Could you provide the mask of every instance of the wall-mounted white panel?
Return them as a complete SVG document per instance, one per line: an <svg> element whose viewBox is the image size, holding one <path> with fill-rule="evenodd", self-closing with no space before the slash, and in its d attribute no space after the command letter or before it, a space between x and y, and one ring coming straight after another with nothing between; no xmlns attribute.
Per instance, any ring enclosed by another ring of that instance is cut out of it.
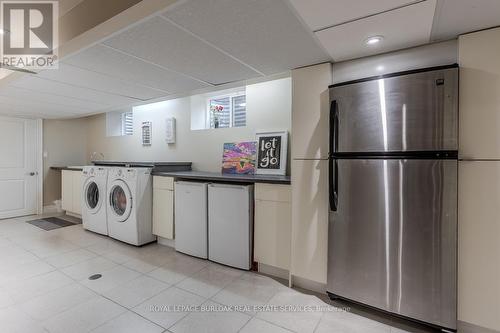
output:
<svg viewBox="0 0 500 333"><path fill-rule="evenodd" d="M39 73L38 76L42 78L68 84L73 86L86 88L100 91L111 94L129 97L142 100L146 100L156 98L167 95L168 92L142 86L133 83L134 81L121 80L105 75L91 71L68 65L62 62L57 70L46 70Z"/></svg>
<svg viewBox="0 0 500 333"><path fill-rule="evenodd" d="M104 45L97 45L82 52L65 59L64 62L71 65L104 74L131 82L173 93L183 92L206 87L210 85L181 74L177 73L147 62L130 55L125 54Z"/></svg>
<svg viewBox="0 0 500 333"><path fill-rule="evenodd" d="M159 17L154 17L147 21L121 33L104 42L104 44L175 71L186 74L212 84L218 84L247 79L259 76L259 74L225 54L164 19Z"/></svg>
<svg viewBox="0 0 500 333"><path fill-rule="evenodd" d="M456 37L461 34L493 27L500 25L500 1L496 0L439 0L437 6L432 33L432 40L444 40Z"/></svg>
<svg viewBox="0 0 500 333"><path fill-rule="evenodd" d="M429 42L435 8L436 4L436 0L429 0L361 20L355 21L317 32L316 34L325 48L327 49L335 61L339 61L357 58L425 44ZM368 46L365 42L369 37L382 35L384 39L380 44Z"/></svg>
<svg viewBox="0 0 500 333"><path fill-rule="evenodd" d="M163 15L200 37L256 69L268 75L282 72L299 67L331 60L328 55L298 18L286 0L236 0L230 1L205 0L201 1L189 1L174 7Z"/></svg>
<svg viewBox="0 0 500 333"><path fill-rule="evenodd" d="M458 62L458 49L457 40L451 40L449 41L426 45L394 52L358 59L335 63L333 65L333 83L337 83L359 79L374 76L415 69L453 64Z"/></svg>
<svg viewBox="0 0 500 333"><path fill-rule="evenodd" d="M415 2L415 0L337 0L290 0L293 5L299 14L313 31L326 27L343 23L396 8Z"/></svg>
<svg viewBox="0 0 500 333"><path fill-rule="evenodd" d="M43 93L47 93L51 94L55 93L65 96L79 99L92 101L110 106L120 105L121 106L137 102L137 100L132 98L110 94L84 88L81 88L53 81L45 80L39 77L32 76L28 76L15 81L11 83L12 86L29 89Z"/></svg>

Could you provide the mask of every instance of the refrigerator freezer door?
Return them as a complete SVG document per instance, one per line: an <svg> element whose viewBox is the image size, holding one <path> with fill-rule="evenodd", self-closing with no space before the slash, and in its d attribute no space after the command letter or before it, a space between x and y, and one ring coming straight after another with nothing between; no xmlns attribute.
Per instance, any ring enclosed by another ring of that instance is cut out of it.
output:
<svg viewBox="0 0 500 333"><path fill-rule="evenodd" d="M207 259L207 252L208 248L207 241L207 184L203 183L189 182L175 182L175 209L175 250L181 252L194 256Z"/></svg>
<svg viewBox="0 0 500 333"><path fill-rule="evenodd" d="M253 237L252 231L253 215L253 186L216 184L210 184L208 188L209 206L208 212L209 218L209 259L216 262L226 265L247 270L251 268L252 241Z"/></svg>
<svg viewBox="0 0 500 333"><path fill-rule="evenodd" d="M330 89L330 100L335 103L338 116L338 152L383 152L457 150L458 114L457 102L458 92L458 68L451 68L443 70L423 72L407 75L393 77L334 87Z"/></svg>
<svg viewBox="0 0 500 333"><path fill-rule="evenodd" d="M408 160L354 159L356 160L337 160L338 174L338 206L336 212L330 211L328 271L328 291L333 294L401 315L449 328L456 328L456 248L457 218L456 214L457 196L457 160Z"/></svg>

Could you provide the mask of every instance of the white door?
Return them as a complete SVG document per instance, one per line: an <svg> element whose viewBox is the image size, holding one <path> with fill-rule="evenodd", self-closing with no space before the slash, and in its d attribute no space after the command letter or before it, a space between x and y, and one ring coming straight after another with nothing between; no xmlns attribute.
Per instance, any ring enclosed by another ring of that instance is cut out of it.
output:
<svg viewBox="0 0 500 333"><path fill-rule="evenodd" d="M175 209L175 230L176 236L175 249L180 252L204 259L208 259L207 216L207 184L194 182L176 182L174 194Z"/></svg>
<svg viewBox="0 0 500 333"><path fill-rule="evenodd" d="M33 214L37 213L38 189L38 173L37 162L38 142L37 137L38 135L37 120L4 117L0 117L0 218L5 218Z"/></svg>

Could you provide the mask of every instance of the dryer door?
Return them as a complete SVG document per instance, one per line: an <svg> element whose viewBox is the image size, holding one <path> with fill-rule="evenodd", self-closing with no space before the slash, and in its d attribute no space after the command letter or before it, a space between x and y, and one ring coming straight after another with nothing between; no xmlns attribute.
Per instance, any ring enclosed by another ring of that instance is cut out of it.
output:
<svg viewBox="0 0 500 333"><path fill-rule="evenodd" d="M116 180L111 183L109 193L109 202L110 210L111 214L115 221L122 222L126 221L129 217L131 213L132 205L132 197L131 192L129 188L126 183L122 180Z"/></svg>
<svg viewBox="0 0 500 333"><path fill-rule="evenodd" d="M86 209L89 213L93 214L97 213L102 205L102 202L104 197L104 193L102 193L94 177L91 177L85 182L83 195Z"/></svg>

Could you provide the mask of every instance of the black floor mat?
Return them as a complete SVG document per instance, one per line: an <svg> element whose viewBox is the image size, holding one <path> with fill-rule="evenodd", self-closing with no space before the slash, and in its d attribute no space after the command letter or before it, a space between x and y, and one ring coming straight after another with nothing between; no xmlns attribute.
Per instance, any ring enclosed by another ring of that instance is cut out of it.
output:
<svg viewBox="0 0 500 333"><path fill-rule="evenodd" d="M46 218L29 221L26 222L40 228L44 230L48 231L60 228L74 225L79 224L77 221L73 222L68 221L64 219L56 217L50 217Z"/></svg>

